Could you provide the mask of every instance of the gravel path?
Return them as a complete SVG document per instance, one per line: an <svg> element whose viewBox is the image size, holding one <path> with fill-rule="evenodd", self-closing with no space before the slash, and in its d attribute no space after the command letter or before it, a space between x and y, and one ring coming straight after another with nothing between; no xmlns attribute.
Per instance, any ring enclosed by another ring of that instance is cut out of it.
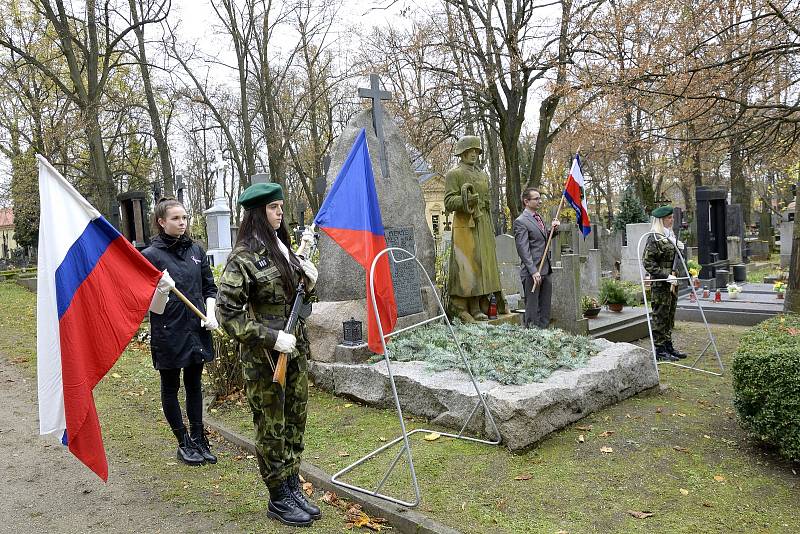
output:
<svg viewBox="0 0 800 534"><path fill-rule="evenodd" d="M162 500L154 487L157 479L148 487L137 482L127 471L124 458L109 457L110 470L109 483L105 484L51 436L39 436L35 380L28 379L21 370L0 355L0 519L0 533L45 533L52 532L91 533L108 532L130 533L239 532L237 527Z"/></svg>

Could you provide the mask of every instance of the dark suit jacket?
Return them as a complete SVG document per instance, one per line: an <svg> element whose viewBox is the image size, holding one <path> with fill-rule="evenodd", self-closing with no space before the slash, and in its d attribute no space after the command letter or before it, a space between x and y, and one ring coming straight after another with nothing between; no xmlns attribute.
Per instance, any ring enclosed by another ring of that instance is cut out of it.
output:
<svg viewBox="0 0 800 534"><path fill-rule="evenodd" d="M514 222L512 226L517 251L521 261L520 276L523 281L536 272L543 255L549 233L549 227L545 226L544 232L540 227L529 210L525 209ZM544 276L551 274L550 255L548 250L548 258L544 263L540 274Z"/></svg>

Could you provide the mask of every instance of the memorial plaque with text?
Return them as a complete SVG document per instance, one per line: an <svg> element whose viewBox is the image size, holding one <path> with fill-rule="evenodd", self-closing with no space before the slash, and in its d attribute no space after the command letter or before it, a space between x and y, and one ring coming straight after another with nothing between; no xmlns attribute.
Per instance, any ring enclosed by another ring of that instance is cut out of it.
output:
<svg viewBox="0 0 800 534"><path fill-rule="evenodd" d="M420 289L420 280L417 262L412 260L400 263L393 262L390 255L390 266L398 312L398 318L423 311ZM414 227L398 227L396 228L385 228L385 236L388 247L399 247L413 254L415 250ZM403 260L403 253L394 253L397 260Z"/></svg>

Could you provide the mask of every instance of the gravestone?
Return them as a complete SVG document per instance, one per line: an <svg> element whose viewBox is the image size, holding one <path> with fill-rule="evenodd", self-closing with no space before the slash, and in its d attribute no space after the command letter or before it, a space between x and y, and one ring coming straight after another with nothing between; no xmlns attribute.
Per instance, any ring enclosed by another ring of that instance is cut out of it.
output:
<svg viewBox="0 0 800 534"><path fill-rule="evenodd" d="M697 186L695 190L697 206L696 212L698 247L698 261L701 265L700 280L710 280L714 278L714 272L717 262L724 262L727 258L726 203L727 189L707 186ZM716 262L713 258L712 254L716 255Z"/></svg>
<svg viewBox="0 0 800 534"><path fill-rule="evenodd" d="M146 248L150 242L150 234L146 209L146 193L139 191L130 191L117 196L121 213L120 230L124 237L129 241L139 250Z"/></svg>
<svg viewBox="0 0 800 534"><path fill-rule="evenodd" d="M423 308L421 294L420 277L418 276L416 263L412 261L401 261L409 257L401 252L395 252L393 258L390 254L390 268L397 307L398 318L421 312ZM385 228L385 236L388 247L398 247L411 252L413 254L416 249L413 227L401 227L399 228Z"/></svg>
<svg viewBox="0 0 800 534"><path fill-rule="evenodd" d="M780 264L782 269L788 267L790 263L793 241L794 221L785 221L780 223Z"/></svg>
<svg viewBox="0 0 800 534"><path fill-rule="evenodd" d="M730 238L728 247L729 251L728 258L731 262L746 262L744 246L745 228L742 210L740 204L728 204L726 211L726 229L728 237L734 237L738 238L738 242L739 248L738 252L733 251ZM732 257L731 252L735 252Z"/></svg>
<svg viewBox="0 0 800 534"><path fill-rule="evenodd" d="M219 265L224 265L232 249L232 241L230 217L231 213L226 201L224 193L224 171L226 167L222 157L222 151L216 150L216 161L213 169L216 175L216 181L215 194L212 206L203 212L206 217L206 223L208 239L208 245L207 256L212 266Z"/></svg>
<svg viewBox="0 0 800 534"><path fill-rule="evenodd" d="M622 246L620 272L620 279L624 281L631 281L640 283L644 271L640 263L646 244L646 239L642 241L640 250L638 250L639 242L643 235L650 231L651 223L635 223L626 225L627 245Z"/></svg>
<svg viewBox="0 0 800 534"><path fill-rule="evenodd" d="M373 99L376 113L371 109L364 110L352 118L335 143L326 179L327 191L332 187L360 131L364 129L375 181L375 186L387 241L396 238L415 249L417 258L431 280L435 280L435 249L433 237L426 221L424 198L407 150L408 142L399 129L383 111L380 102L386 95L372 87L368 96ZM363 322L366 333L366 275L363 268L324 232L320 232L320 238L318 243L320 272L316 287L318 302L314 304L314 313L306 320L310 333L312 358L319 361L334 361L340 353L344 359L353 357L352 350L346 354L336 345L342 342L342 322L352 317ZM395 329L406 327L438 314L437 296L432 292L423 273L419 272L417 262L409 261L406 265L410 273L412 269L418 274L416 281L413 274L399 274L404 279L397 282L406 315L399 317ZM419 300L415 298L416 288L421 288ZM411 311L418 308L421 301L421 310L418 314ZM385 146L385 158L380 156Z"/></svg>
<svg viewBox="0 0 800 534"><path fill-rule="evenodd" d="M522 306L521 301L522 285L520 277L520 259L516 249L515 241L513 236L506 234L502 234L495 237L496 253L501 286L503 292L506 297L510 310L517 309Z"/></svg>
<svg viewBox="0 0 800 534"><path fill-rule="evenodd" d="M580 270L580 256L576 254L564 254L561 258L560 265L554 266L551 278L552 287L551 316L552 326L565 330L572 333L584 335L588 333L588 322L582 315L580 304L581 293Z"/></svg>

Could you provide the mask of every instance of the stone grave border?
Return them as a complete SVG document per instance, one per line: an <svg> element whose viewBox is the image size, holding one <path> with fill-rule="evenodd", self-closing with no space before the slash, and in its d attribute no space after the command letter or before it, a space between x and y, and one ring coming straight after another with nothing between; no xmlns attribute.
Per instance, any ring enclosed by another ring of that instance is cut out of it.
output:
<svg viewBox="0 0 800 534"><path fill-rule="evenodd" d="M335 485L411 508L418 506L421 501L421 494L413 462L413 457L409 437L416 433L435 433L433 430L421 428L407 432L386 343L387 338L433 322L440 319L444 319L458 348L464 368L469 376L478 398L478 401L467 418L458 434L435 432L439 435L487 445L499 445L502 438L493 416L479 387L438 294L430 277L417 257L407 250L397 247L388 247L379 252L373 260L369 271L370 289L369 299L376 319L393 396L402 434L384 445L367 454L331 476L331 482ZM384 334L380 315L375 297L374 280L375 268L380 258L385 255L389 255L392 261L399 264L413 260L424 275L436 298L440 314L399 330ZM351 471L358 466L402 441L403 444L381 480L373 490L343 482L339 477ZM415 495L413 502L407 502L379 492L405 452ZM496 440L488 440L464 435L465 430L475 414L479 406L483 406L485 416L495 435ZM395 258L396 252L408 257Z"/></svg>
<svg viewBox="0 0 800 534"><path fill-rule="evenodd" d="M659 362L656 358L656 353L652 329L650 309L645 288L645 282L644 269L642 263L642 243L649 235L667 237L654 231L648 231L639 238L637 246L637 256L639 263L640 282L642 287L643 303L645 309L652 354L657 372L659 364L667 364L709 374L722 377L724 373L724 368L715 340L705 316L700 300L697 296L688 268L683 255L675 243L670 242L675 249L681 261L686 276L678 276L676 280L688 280L690 291L694 294L696 303L709 337L709 342L692 364L688 365L672 362ZM719 373L698 367L697 364L712 345L720 371ZM649 282L667 281L669 279L648 279Z"/></svg>

